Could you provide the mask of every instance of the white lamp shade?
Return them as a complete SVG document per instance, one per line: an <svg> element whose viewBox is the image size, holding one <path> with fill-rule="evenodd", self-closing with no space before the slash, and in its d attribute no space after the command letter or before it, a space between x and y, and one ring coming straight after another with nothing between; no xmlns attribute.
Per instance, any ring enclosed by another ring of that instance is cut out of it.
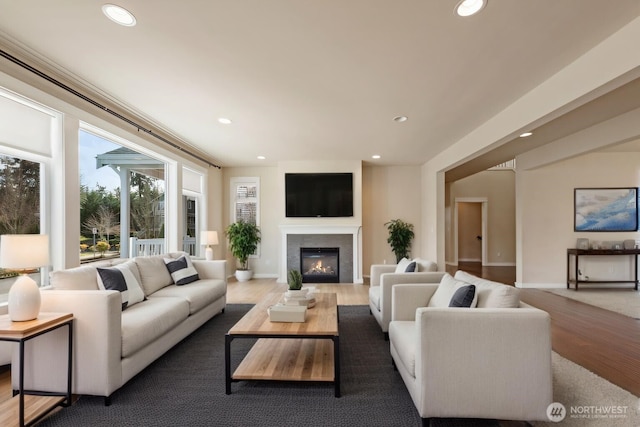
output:
<svg viewBox="0 0 640 427"><path fill-rule="evenodd" d="M201 234L201 244L204 245L217 245L219 244L218 235L217 231L202 231Z"/></svg>
<svg viewBox="0 0 640 427"><path fill-rule="evenodd" d="M49 265L49 236L40 234L10 234L0 236L0 267L11 269L25 269L36 268Z"/></svg>

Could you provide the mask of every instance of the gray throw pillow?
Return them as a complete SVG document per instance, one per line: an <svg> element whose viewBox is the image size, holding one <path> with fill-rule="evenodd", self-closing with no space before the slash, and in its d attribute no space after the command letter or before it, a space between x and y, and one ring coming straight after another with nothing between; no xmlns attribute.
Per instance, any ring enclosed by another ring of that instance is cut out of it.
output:
<svg viewBox="0 0 640 427"><path fill-rule="evenodd" d="M409 273L411 272L415 272L416 268L416 262L414 261L410 263L409 263L405 270L405 272Z"/></svg>
<svg viewBox="0 0 640 427"><path fill-rule="evenodd" d="M457 289L452 297L448 307L471 307L474 299L475 293L475 285L466 285L468 286L463 286Z"/></svg>

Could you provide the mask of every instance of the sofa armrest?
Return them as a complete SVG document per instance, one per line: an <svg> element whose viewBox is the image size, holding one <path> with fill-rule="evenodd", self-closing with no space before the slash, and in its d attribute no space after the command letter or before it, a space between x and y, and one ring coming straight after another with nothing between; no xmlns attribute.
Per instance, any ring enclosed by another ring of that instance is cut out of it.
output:
<svg viewBox="0 0 640 427"><path fill-rule="evenodd" d="M226 267L226 260L192 260L192 262L197 271L199 276L204 279L220 279L226 281L227 276Z"/></svg>
<svg viewBox="0 0 640 427"><path fill-rule="evenodd" d="M398 284L392 288L391 321L396 320L402 320L406 321L415 320L416 313L416 309L420 307L425 307L428 303L431 297L436 291L438 284Z"/></svg>
<svg viewBox="0 0 640 427"><path fill-rule="evenodd" d="M41 312L59 312L74 313L73 331L73 393L108 396L121 385L121 296L119 291L83 290L41 290ZM25 353L25 388L48 391L58 391L66 389L67 338L67 328L61 328L31 340L28 344L31 346ZM14 354L12 366L14 380L18 378L18 355L16 350ZM17 389L15 381L13 385Z"/></svg>
<svg viewBox="0 0 640 427"><path fill-rule="evenodd" d="M432 283L439 284L445 272L416 272L414 273L385 273L381 275L380 288L380 304L382 315L382 321L388 328L388 324L391 320L392 305L392 289L399 284L423 284ZM424 306L427 304L421 304Z"/></svg>
<svg viewBox="0 0 640 427"><path fill-rule="evenodd" d="M421 385L420 400L431 417L471 417L522 420L546 420L546 408L553 400L552 382L550 316L544 311L534 308L418 308L416 312L416 355L416 379Z"/></svg>
<svg viewBox="0 0 640 427"><path fill-rule="evenodd" d="M395 272L396 266L395 264L372 264L370 271L370 286L380 286L380 276L385 273L391 273Z"/></svg>

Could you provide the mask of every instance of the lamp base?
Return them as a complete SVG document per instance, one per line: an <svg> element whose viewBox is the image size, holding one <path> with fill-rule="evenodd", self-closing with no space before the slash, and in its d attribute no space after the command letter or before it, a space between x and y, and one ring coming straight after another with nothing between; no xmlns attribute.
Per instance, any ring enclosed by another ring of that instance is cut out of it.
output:
<svg viewBox="0 0 640 427"><path fill-rule="evenodd" d="M213 260L213 249L209 246L208 246L205 251L205 259L208 260Z"/></svg>
<svg viewBox="0 0 640 427"><path fill-rule="evenodd" d="M8 296L8 313L11 321L27 321L36 319L40 311L41 301L40 290L37 284L33 279L26 275L20 275L10 289Z"/></svg>

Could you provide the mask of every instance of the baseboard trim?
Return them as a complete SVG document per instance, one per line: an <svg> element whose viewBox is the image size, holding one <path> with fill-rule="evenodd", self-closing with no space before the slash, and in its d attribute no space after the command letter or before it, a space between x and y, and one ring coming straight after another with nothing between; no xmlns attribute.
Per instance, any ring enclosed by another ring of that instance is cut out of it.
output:
<svg viewBox="0 0 640 427"><path fill-rule="evenodd" d="M494 267L503 267L501 266L513 267L517 265L513 262L490 262L492 263L487 263L483 264L483 266Z"/></svg>
<svg viewBox="0 0 640 427"><path fill-rule="evenodd" d="M530 288L535 289L533 288L546 289L559 289L566 288L566 283L529 283L515 282L515 286L518 288Z"/></svg>

